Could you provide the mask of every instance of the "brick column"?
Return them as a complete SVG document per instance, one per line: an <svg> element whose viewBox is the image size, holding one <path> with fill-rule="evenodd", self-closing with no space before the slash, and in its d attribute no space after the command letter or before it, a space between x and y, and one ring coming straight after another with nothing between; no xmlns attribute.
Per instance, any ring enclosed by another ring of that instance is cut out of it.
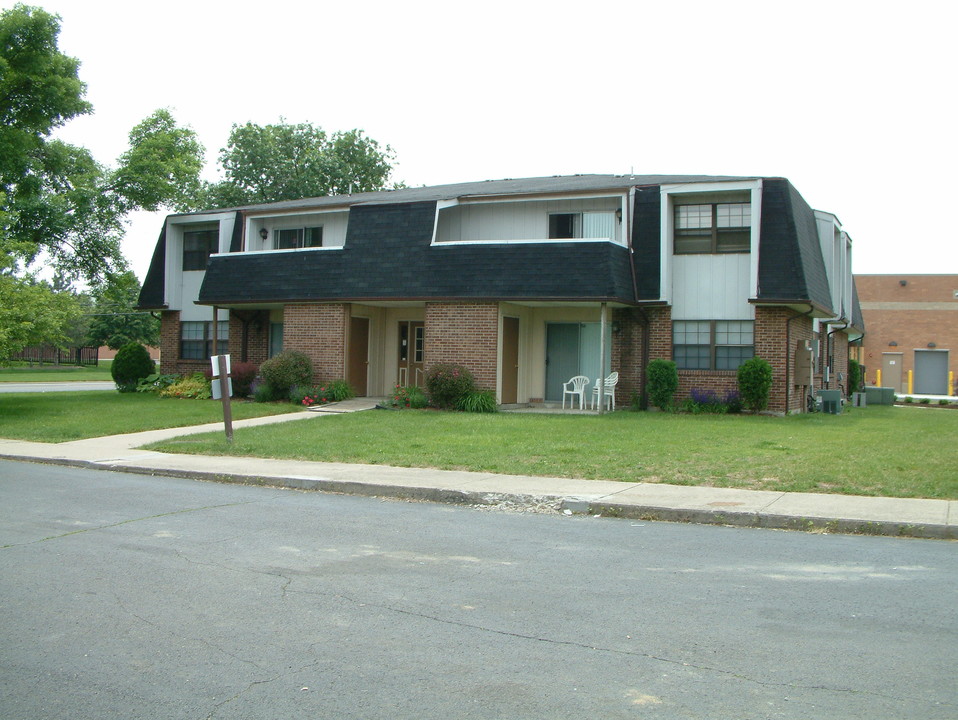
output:
<svg viewBox="0 0 958 720"><path fill-rule="evenodd" d="M425 313L425 329L424 365L426 370L438 363L452 363L464 366L473 373L477 387L495 390L497 381L498 347L498 321L499 315L497 303L427 303Z"/></svg>
<svg viewBox="0 0 958 720"><path fill-rule="evenodd" d="M318 380L337 380L344 379L346 375L345 341L350 314L350 304L289 304L284 307L283 349L304 352L313 361L314 377Z"/></svg>

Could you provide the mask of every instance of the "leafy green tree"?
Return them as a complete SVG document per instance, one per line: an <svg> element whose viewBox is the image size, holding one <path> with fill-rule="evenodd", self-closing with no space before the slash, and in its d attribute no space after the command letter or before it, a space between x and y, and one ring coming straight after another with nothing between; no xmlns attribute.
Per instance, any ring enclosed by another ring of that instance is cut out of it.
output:
<svg viewBox="0 0 958 720"><path fill-rule="evenodd" d="M8 360L10 356L27 346L45 343L64 345L69 341L67 332L80 316L81 307L76 297L70 293L56 292L49 284L38 281L32 277L18 278L0 270L0 363ZM0 256L0 266L8 260Z"/></svg>
<svg viewBox="0 0 958 720"><path fill-rule="evenodd" d="M68 282L81 279L94 283L127 269L120 248L127 213L139 209L155 210L164 205L179 210L187 209L200 186L203 150L191 128L179 128L168 111L158 110L131 131L129 149L121 156L116 170L99 164L86 149L53 139L50 134L73 118L93 111L84 97L87 88L78 76L79 61L60 52L56 44L60 29L59 17L38 8L19 4L0 13L0 248L4 261L0 267L4 294L33 298L29 308L18 302L0 314L0 361L27 344L42 342L63 343L64 308L72 304L29 274L31 266L40 260ZM40 315L50 312L47 321Z"/></svg>
<svg viewBox="0 0 958 720"><path fill-rule="evenodd" d="M86 343L95 346L105 345L113 349L118 349L131 342L158 346L160 325L158 320L147 312L138 312L134 309L138 301L140 284L134 273L129 270L108 279L106 284L98 286L92 293L94 305L90 315L91 319Z"/></svg>
<svg viewBox="0 0 958 720"><path fill-rule="evenodd" d="M208 186L203 205L210 208L262 203L346 193L374 191L386 188L392 169L393 151L388 145L382 146L359 129L329 134L310 123L289 124L282 121L278 124L261 126L250 123L233 126L226 148L221 150L219 159L225 177L223 181Z"/></svg>

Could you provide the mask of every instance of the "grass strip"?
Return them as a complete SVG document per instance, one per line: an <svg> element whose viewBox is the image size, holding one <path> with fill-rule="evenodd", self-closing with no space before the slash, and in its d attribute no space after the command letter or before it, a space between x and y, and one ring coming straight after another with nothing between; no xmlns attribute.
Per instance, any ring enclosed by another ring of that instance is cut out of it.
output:
<svg viewBox="0 0 958 720"><path fill-rule="evenodd" d="M375 411L328 417L311 422L238 429L231 447L220 433L196 435L153 444L148 448L165 452L248 456L463 470L498 473L728 487L779 491L958 499L958 442L958 412L925 408L873 407L848 409L841 415L812 414L783 417L736 415L699 415L617 412L606 416L509 414L490 415L425 411Z"/></svg>
<svg viewBox="0 0 958 720"><path fill-rule="evenodd" d="M51 443L164 428L188 426L223 421L222 404L218 401L161 398L153 394L137 393L123 394L112 391L97 391L34 393L0 393L0 437ZM301 409L287 403L258 403L234 401L232 405L233 420L297 411Z"/></svg>

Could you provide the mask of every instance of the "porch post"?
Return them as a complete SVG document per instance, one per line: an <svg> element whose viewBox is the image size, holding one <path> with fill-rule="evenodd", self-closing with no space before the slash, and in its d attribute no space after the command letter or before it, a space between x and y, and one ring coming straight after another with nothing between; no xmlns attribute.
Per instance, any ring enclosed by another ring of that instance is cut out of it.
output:
<svg viewBox="0 0 958 720"><path fill-rule="evenodd" d="M212 356L216 356L219 354L217 345L218 341L218 323L217 325L218 308L214 304L213 309L212 340Z"/></svg>
<svg viewBox="0 0 958 720"><path fill-rule="evenodd" d="M607 320L607 305L604 301L600 306L600 377L598 381L598 396L599 414L605 413L605 399L604 380L607 374L607 369L605 366L605 344Z"/></svg>

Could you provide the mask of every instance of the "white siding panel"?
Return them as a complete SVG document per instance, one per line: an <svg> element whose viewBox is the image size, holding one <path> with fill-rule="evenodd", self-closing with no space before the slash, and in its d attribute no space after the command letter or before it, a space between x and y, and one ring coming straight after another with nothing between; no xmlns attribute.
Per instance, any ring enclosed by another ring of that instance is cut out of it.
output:
<svg viewBox="0 0 958 720"><path fill-rule="evenodd" d="M554 213L613 212L621 207L621 197L598 198L567 200L464 204L440 210L436 242L530 240L548 240L548 215ZM622 223L615 222L616 241L621 243Z"/></svg>
<svg viewBox="0 0 958 720"><path fill-rule="evenodd" d="M677 255L672 258L673 276L673 319L714 319L745 320L754 319L754 308L747 302L750 296L750 254L717 254L713 255Z"/></svg>

